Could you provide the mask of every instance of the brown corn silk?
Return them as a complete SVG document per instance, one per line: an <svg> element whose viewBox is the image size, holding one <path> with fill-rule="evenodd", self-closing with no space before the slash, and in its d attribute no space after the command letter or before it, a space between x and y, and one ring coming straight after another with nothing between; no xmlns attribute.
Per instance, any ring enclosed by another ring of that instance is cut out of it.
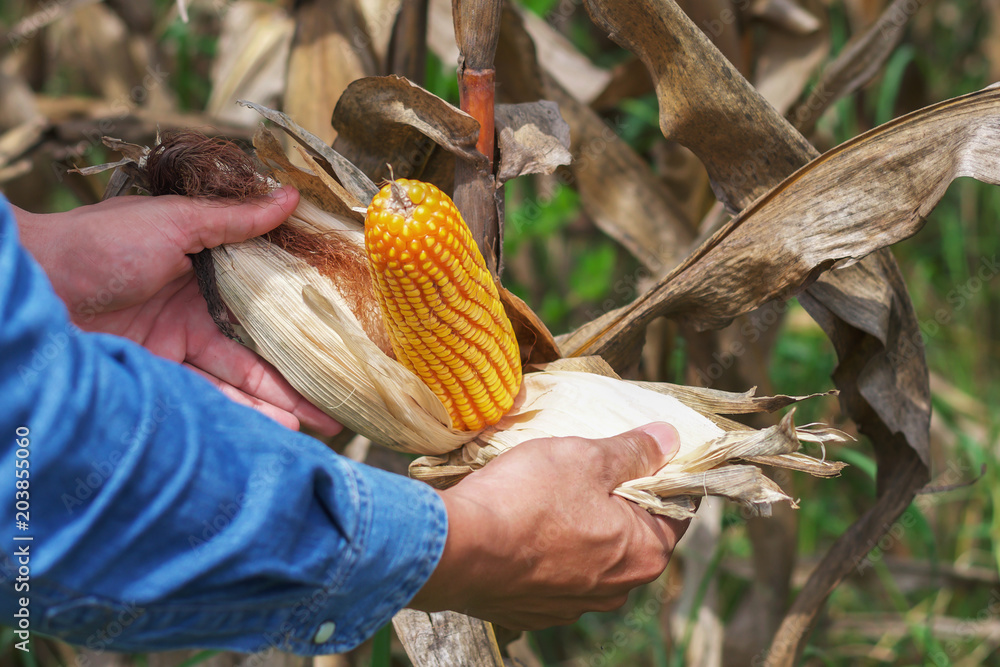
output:
<svg viewBox="0 0 1000 667"><path fill-rule="evenodd" d="M241 201L265 195L276 186L261 175L253 159L233 142L191 131L165 133L147 155L145 169L150 193L154 195L174 194L232 201ZM370 339L387 355L395 356L377 309L372 307L375 298L367 259L362 248L337 231L313 233L286 221L263 236L266 240L308 263L340 287L340 292ZM195 260L203 295L210 306L219 299L215 285L214 271ZM206 250L198 256L210 257L210 251Z"/></svg>

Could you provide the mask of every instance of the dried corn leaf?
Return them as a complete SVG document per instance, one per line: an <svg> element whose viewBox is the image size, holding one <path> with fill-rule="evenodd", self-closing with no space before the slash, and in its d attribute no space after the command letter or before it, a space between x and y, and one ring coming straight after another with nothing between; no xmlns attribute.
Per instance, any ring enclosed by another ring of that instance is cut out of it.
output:
<svg viewBox="0 0 1000 667"><path fill-rule="evenodd" d="M324 144L332 144L337 133L330 123L330 116L335 104L352 81L379 73L379 69L363 14L354 0L306 0L295 3L293 13L296 25L296 32L288 64L287 83L283 109L306 129L318 136Z"/></svg>
<svg viewBox="0 0 1000 667"><path fill-rule="evenodd" d="M446 188L449 184L440 182L442 174L451 174L456 156L479 167L485 167L486 158L475 149L480 125L474 118L435 95L401 77L367 77L352 83L338 102L331 121L338 132L335 148L375 180L389 178L389 165L397 177L420 178Z"/></svg>
<svg viewBox="0 0 1000 667"><path fill-rule="evenodd" d="M236 104L237 100L244 98L275 106L284 91L288 59L295 23L281 7L252 0L242 0L231 5L223 17L216 58L211 71L212 89L205 111L209 114L232 123L252 127L257 121L257 115L250 110Z"/></svg>
<svg viewBox="0 0 1000 667"><path fill-rule="evenodd" d="M732 220L677 268L629 306L559 343L570 354L599 354L614 363L636 333L657 316L668 315L700 329L720 326L774 298L788 298L829 268L850 264L871 253L917 233L951 181L960 176L970 176L989 183L1000 183L1000 171L992 157L1000 148L1000 131L995 120L1000 115L1000 88L993 87L932 106L883 125L826 153L797 172Z"/></svg>
<svg viewBox="0 0 1000 667"><path fill-rule="evenodd" d="M880 70L901 40L909 20L916 12L906 10L913 4L911 0L894 0L871 26L848 42L829 65L824 68L818 81L809 94L789 115L796 128L804 134L810 134L823 113L839 100L857 90L871 80Z"/></svg>
<svg viewBox="0 0 1000 667"><path fill-rule="evenodd" d="M800 302L818 323L828 332L841 361L832 376L840 390L840 403L849 414L864 414L869 404L877 410L878 420L869 419L859 422L859 429L878 443L886 445L875 449L879 468L876 480L880 490L885 488L903 441L914 450L924 465L930 467L930 440L929 435L931 402L921 333L900 270L887 254L877 253L871 259L843 270L830 272L799 297ZM871 344L857 346L859 333L881 343L881 349ZM845 298L848 293L855 295L853 299Z"/></svg>
<svg viewBox="0 0 1000 667"><path fill-rule="evenodd" d="M840 270L838 290L820 294L809 288L804 296L816 303L822 325L837 347L839 362L837 380L843 407L858 423L860 430L874 438L879 458L879 498L866 516L839 538L802 591L773 642L767 665L793 665L804 643L805 632L831 590L849 573L850 567L900 514L926 479L926 428L918 441L886 425L897 421L901 403L923 404L928 392L922 348L911 340L918 328L905 286L897 279L898 269L888 250L879 250L855 266ZM661 105L661 128L679 128L677 139L692 149L707 166L717 194L732 211L742 210L816 155L816 151L763 101L676 9L670 0L629 3L600 4L601 24L613 34L629 23L642 43L637 48L656 79ZM892 290L879 296L890 324L879 337L865 323L867 291L862 270L878 275ZM919 432L930 418L926 409L907 433ZM592 334L606 330L614 319L610 317L588 329ZM628 345L620 345L617 365L629 358ZM863 394L857 382L863 377L867 386ZM895 381L907 377L911 385ZM661 48L663 44L674 45L674 50Z"/></svg>
<svg viewBox="0 0 1000 667"><path fill-rule="evenodd" d="M801 166L796 156L810 153L812 147L786 123L748 82L739 75L703 34L683 13L673 0L587 0L586 5L595 23L619 43L640 57L653 76L660 107L660 126L664 136L690 148L707 167L716 196L734 211L741 210L747 184L761 178L756 171L776 171L784 176ZM756 196L769 189L765 183Z"/></svg>
<svg viewBox="0 0 1000 667"><path fill-rule="evenodd" d="M570 141L570 128L562 118L557 105L549 100L530 103L496 105L495 122L500 156L498 173L496 177L498 186L521 175L537 173L552 174L557 167L570 164L572 157L569 151Z"/></svg>
<svg viewBox="0 0 1000 667"><path fill-rule="evenodd" d="M594 1L589 6L599 23L640 55L656 79L661 108L661 126L668 135L671 128L678 130L673 137L693 150L705 164L715 182L716 193L731 210L743 209L817 154L815 150L754 91L669 0L658 3L636 0L612 5ZM884 426L898 421L901 412L914 416L906 441L926 462L928 409L918 406L929 406L925 363L918 343L911 342L918 329L904 284L896 278L899 271L888 251L878 251L856 266L842 269L835 289L822 292L809 288L804 296L817 305L811 311L831 314L823 320L825 330L837 345L840 362L838 381L844 406L863 431L888 442L901 432ZM880 295L890 326L881 328L881 337L864 321L871 290L867 288L866 272L894 288ZM623 343L614 364L621 364L634 355L635 344ZM615 318L611 316L586 328L591 333L605 331ZM856 391L856 378L865 377L865 392ZM627 41L617 33L631 27ZM821 276L816 287L830 281ZM730 113L735 107L742 110L737 116ZM663 43L671 44L674 49L662 49Z"/></svg>

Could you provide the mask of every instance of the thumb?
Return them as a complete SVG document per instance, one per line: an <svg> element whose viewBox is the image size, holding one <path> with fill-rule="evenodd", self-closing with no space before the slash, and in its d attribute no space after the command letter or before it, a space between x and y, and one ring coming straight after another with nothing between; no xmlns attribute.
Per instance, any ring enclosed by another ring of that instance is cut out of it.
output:
<svg viewBox="0 0 1000 667"><path fill-rule="evenodd" d="M617 436L599 441L604 458L603 467L607 483L613 488L626 481L651 475L669 462L676 454L679 448L679 434L671 424L656 422L632 430Z"/></svg>
<svg viewBox="0 0 1000 667"><path fill-rule="evenodd" d="M183 223L185 235L184 253L194 253L206 248L212 248L223 244L240 242L263 234L273 229L286 220L299 203L299 192L290 186L283 186L266 195L237 203L220 205L217 201L190 199L186 200L193 209Z"/></svg>

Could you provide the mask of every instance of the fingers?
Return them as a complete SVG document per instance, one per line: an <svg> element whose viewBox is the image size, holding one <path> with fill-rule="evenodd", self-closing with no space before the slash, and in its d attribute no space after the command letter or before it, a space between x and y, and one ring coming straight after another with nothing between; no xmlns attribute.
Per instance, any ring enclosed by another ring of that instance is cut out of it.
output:
<svg viewBox="0 0 1000 667"><path fill-rule="evenodd" d="M595 449L596 462L601 467L599 472L611 489L623 482L653 474L667 463L675 456L679 446L679 435L674 427L665 423L653 423L613 437L598 441L591 441Z"/></svg>
<svg viewBox="0 0 1000 667"><path fill-rule="evenodd" d="M289 427L297 430L300 422L325 436L335 435L343 429L340 424L304 399L274 368L249 349L227 339L217 331L211 331L209 343L195 351L189 349L188 362L217 380L218 384L224 386L224 393L238 401L256 408L287 426L291 422L275 417L269 410L275 410L294 419L294 425Z"/></svg>
<svg viewBox="0 0 1000 667"><path fill-rule="evenodd" d="M186 209L175 222L182 233L180 241L184 253L195 253L205 248L212 248L223 244L239 242L266 233L280 224L295 210L299 200L299 193L290 186L284 186L263 197L253 199L237 204L221 203L217 201L179 198L180 206Z"/></svg>
<svg viewBox="0 0 1000 667"><path fill-rule="evenodd" d="M289 412L273 405L256 397L247 394L201 369L189 364L183 364L206 379L219 389L222 393L235 402L250 407L267 416L284 426L292 430L299 430L299 420Z"/></svg>
<svg viewBox="0 0 1000 667"><path fill-rule="evenodd" d="M666 555L668 559L677 543L686 531L690 520L679 520L659 515L655 515L628 501L623 502L629 502L629 506L636 514L646 531L647 545L652 551Z"/></svg>

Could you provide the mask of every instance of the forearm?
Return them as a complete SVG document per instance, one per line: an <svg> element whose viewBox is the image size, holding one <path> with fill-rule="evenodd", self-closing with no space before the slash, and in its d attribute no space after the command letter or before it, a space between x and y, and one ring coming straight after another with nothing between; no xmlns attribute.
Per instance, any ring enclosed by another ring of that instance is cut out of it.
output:
<svg viewBox="0 0 1000 667"><path fill-rule="evenodd" d="M415 593L433 570L445 542L446 518L439 497L423 485L339 458L317 441L281 427L255 411L235 405L195 375L122 339L81 333L72 326L39 272L11 237L0 241L0 265L11 270L0 286L0 392L7 404L0 418L0 469L15 470L14 437L17 427L29 428L31 441L32 616L35 629L81 644L129 610L140 610L110 648L120 650L204 646L254 651L276 644L303 654L341 651L363 641ZM0 583L0 608L13 612L12 561L4 557L5 583ZM316 633L332 622L335 632L316 644ZM8 506L0 520L14 526L13 508ZM15 550L9 538L0 547L8 558Z"/></svg>

